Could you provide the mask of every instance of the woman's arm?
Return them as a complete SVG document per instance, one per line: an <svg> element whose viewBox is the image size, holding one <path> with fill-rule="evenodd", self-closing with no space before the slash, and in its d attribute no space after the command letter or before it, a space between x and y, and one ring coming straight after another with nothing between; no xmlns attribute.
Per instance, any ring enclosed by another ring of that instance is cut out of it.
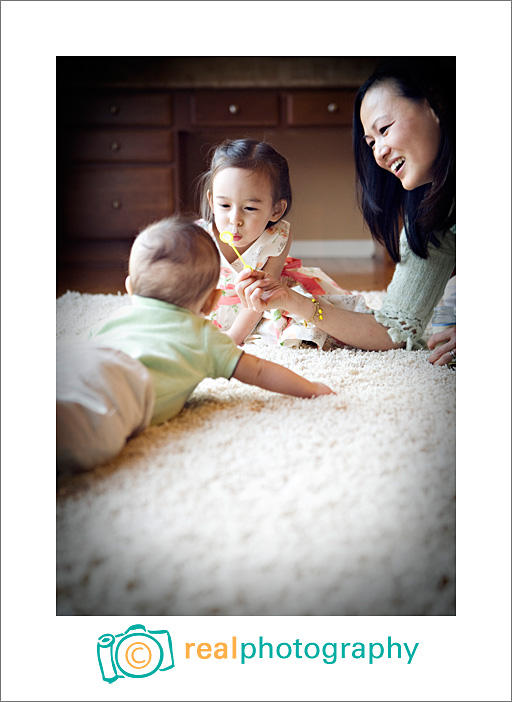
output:
<svg viewBox="0 0 512 702"><path fill-rule="evenodd" d="M312 323L338 340L355 347L367 350L384 350L403 348L404 343L394 343L387 332L387 328L377 322L373 315L350 311L338 308L320 299L323 320L315 318ZM248 308L262 313L265 309L283 309L306 320L311 320L317 308L309 297L304 296L283 285L276 279L264 276L262 272L243 271L239 276L235 287L242 302Z"/></svg>
<svg viewBox="0 0 512 702"><path fill-rule="evenodd" d="M275 392L300 397L309 398L329 394L335 394L329 387L321 383L309 381L283 366L274 363L249 354L243 353L237 365L232 377L242 382L253 385Z"/></svg>
<svg viewBox="0 0 512 702"><path fill-rule="evenodd" d="M410 250L403 232L401 239L401 262L397 264L393 278L388 288L381 309L372 314L365 314L336 308L320 299L324 319L312 320L316 326L337 339L352 346L367 350L386 350L405 347L409 349L425 347L421 337L435 307L441 296L455 264L455 229L445 232L439 247L429 247L429 259L421 259ZM241 273L235 285L239 297L248 308L261 310L276 308L283 309L307 320L315 313L315 307L309 299L280 284L278 280L263 278L257 271L251 279L248 273ZM448 349L445 349L444 358L439 364L446 363Z"/></svg>
<svg viewBox="0 0 512 702"><path fill-rule="evenodd" d="M390 337L396 342L406 342L406 349L424 348L423 335L435 307L443 296L446 284L449 280L455 266L456 244L454 228L439 235L440 247L429 245L429 255L427 259L423 259L413 253L409 246L404 231L401 235L400 246L401 261L397 263L393 277L387 289L381 308L375 312L375 319L389 330Z"/></svg>

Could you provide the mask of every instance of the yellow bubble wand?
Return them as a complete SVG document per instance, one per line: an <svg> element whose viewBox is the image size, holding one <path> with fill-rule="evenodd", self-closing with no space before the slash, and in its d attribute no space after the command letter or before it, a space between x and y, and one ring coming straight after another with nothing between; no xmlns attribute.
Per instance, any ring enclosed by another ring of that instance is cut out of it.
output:
<svg viewBox="0 0 512 702"><path fill-rule="evenodd" d="M233 238L234 238L232 233L228 231L225 231L219 234L221 241L228 244L231 246L238 257L242 262L244 264L244 268L248 268L254 270L251 266L246 263L245 262L233 243Z"/></svg>

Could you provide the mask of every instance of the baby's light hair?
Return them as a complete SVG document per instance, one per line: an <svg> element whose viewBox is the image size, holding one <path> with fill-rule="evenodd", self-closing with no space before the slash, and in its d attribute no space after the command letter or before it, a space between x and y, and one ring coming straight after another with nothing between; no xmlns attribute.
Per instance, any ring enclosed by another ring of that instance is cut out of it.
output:
<svg viewBox="0 0 512 702"><path fill-rule="evenodd" d="M157 299L189 309L218 284L220 272L220 257L216 246L209 234L191 220L178 214L150 225L139 233L133 244L130 255L129 268L130 280L133 294L145 297Z"/></svg>

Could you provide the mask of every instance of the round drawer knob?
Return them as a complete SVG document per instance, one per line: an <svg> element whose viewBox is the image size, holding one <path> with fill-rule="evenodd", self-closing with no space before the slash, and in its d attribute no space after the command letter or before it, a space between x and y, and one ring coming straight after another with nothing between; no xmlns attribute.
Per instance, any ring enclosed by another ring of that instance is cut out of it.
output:
<svg viewBox="0 0 512 702"><path fill-rule="evenodd" d="M111 143L110 148L113 151L119 151L121 147L120 143L116 141L115 141Z"/></svg>
<svg viewBox="0 0 512 702"><path fill-rule="evenodd" d="M109 109L110 114L115 115L119 113L119 107L116 105L111 105Z"/></svg>
<svg viewBox="0 0 512 702"><path fill-rule="evenodd" d="M329 105L327 107L328 112L330 113L334 113L338 111L338 105L335 103L329 103Z"/></svg>
<svg viewBox="0 0 512 702"><path fill-rule="evenodd" d="M239 106L235 104L231 104L229 107L229 112L234 115L238 114L240 110Z"/></svg>
<svg viewBox="0 0 512 702"><path fill-rule="evenodd" d="M113 201L112 202L112 208L117 210L121 208L121 203L119 200L115 200Z"/></svg>

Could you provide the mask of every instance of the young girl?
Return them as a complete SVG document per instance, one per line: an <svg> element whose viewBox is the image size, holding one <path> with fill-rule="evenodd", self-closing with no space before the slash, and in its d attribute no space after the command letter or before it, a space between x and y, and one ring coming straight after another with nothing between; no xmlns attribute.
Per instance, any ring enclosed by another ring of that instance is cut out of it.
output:
<svg viewBox="0 0 512 702"><path fill-rule="evenodd" d="M213 323L240 345L246 342L299 346L303 341L323 348L337 341L315 326L314 322L320 318L321 308L316 303L314 316L307 320L278 309L260 313L243 306L235 290L235 281L245 264L268 275L316 302L319 295L334 305L357 311L368 311L362 297L352 295L319 269L302 267L302 261L288 256L292 240L290 225L283 217L290 211L292 199L287 160L267 143L249 139L227 140L215 149L209 170L200 178L202 219L198 223L214 238L221 255L221 274L219 285L223 292L219 303L210 316ZM242 258L242 262L230 244L223 242L219 235L226 231L233 235L232 242Z"/></svg>

